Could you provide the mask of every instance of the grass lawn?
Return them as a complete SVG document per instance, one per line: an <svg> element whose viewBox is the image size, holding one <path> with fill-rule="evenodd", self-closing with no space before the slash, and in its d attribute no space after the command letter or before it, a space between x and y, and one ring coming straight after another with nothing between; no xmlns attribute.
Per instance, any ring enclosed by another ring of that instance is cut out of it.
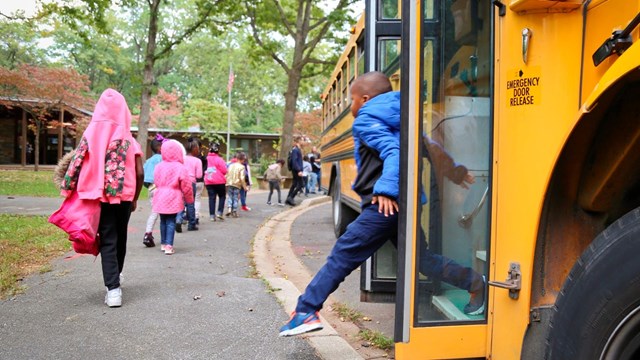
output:
<svg viewBox="0 0 640 360"><path fill-rule="evenodd" d="M28 216L0 214L0 300L21 291L20 280L26 276L36 272L43 273L51 270L50 261L54 258L59 257L71 249L71 244L68 240L66 234L47 222L47 218L43 216Z"/></svg>
<svg viewBox="0 0 640 360"><path fill-rule="evenodd" d="M43 197L59 197L59 191L53 182L53 171L40 171L14 170L0 170L0 195L28 196Z"/></svg>
<svg viewBox="0 0 640 360"><path fill-rule="evenodd" d="M12 170L0 170L0 195L24 196L43 197L60 197L60 192L53 182L53 171L42 171ZM148 198L147 191L143 186L139 199L143 200Z"/></svg>

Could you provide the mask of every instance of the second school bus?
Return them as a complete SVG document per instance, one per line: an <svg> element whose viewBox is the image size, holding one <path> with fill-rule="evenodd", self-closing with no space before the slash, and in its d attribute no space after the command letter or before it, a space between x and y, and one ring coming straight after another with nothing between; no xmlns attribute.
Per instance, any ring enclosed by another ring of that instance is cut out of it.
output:
<svg viewBox="0 0 640 360"><path fill-rule="evenodd" d="M349 85L362 72L385 71L402 97L399 249L387 245L363 267L362 291L364 300L393 300L396 304L395 342L397 359L633 359L640 358L640 117L640 1L636 0L403 0L367 1L365 15L357 24L324 94L323 180L332 195L336 235L340 235L359 210L359 200L349 188L356 171L352 151ZM462 311L470 294L417 272L420 248L426 247L486 275L485 313L471 317ZM426 145L427 138L476 178L469 190L452 182Z"/></svg>

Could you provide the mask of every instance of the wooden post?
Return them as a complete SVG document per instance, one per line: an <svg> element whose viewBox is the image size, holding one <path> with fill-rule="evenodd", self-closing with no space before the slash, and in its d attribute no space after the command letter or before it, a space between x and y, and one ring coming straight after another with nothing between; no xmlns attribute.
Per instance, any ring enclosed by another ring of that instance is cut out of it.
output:
<svg viewBox="0 0 640 360"><path fill-rule="evenodd" d="M60 111L59 121L60 123L58 135L57 154L58 160L63 156L63 152L64 132L64 108L61 104Z"/></svg>
<svg viewBox="0 0 640 360"><path fill-rule="evenodd" d="M23 167L26 166L26 157L27 151L26 147L27 141L27 128L26 111L22 108L21 130L21 164Z"/></svg>
<svg viewBox="0 0 640 360"><path fill-rule="evenodd" d="M41 122L41 121L37 119L33 119L36 125L36 130L34 144L34 170L37 171L39 170L40 144Z"/></svg>

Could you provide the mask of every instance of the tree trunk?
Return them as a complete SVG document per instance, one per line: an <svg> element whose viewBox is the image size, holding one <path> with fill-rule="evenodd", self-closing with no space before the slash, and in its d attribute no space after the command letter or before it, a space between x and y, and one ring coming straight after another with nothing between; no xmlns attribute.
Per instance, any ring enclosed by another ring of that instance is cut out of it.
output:
<svg viewBox="0 0 640 360"><path fill-rule="evenodd" d="M154 66L155 62L156 40L158 28L158 17L160 0L154 0L150 5L150 14L148 40L145 55L145 61L143 73L143 79L141 95L141 104L137 140L142 147L143 159L146 159L146 154L148 135L148 127L150 115L150 101L152 90L155 85Z"/></svg>
<svg viewBox="0 0 640 360"><path fill-rule="evenodd" d="M288 77L288 86L285 95L285 106L284 115L281 138L280 156L278 157L286 160L293 143L292 139L294 134L296 134L296 130L294 128L294 124L297 100L299 93L299 87L301 75L301 69L292 68Z"/></svg>

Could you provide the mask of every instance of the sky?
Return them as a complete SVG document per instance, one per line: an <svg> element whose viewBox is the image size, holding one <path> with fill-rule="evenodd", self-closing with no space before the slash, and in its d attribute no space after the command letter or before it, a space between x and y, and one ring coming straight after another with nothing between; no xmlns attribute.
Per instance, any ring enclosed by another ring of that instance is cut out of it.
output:
<svg viewBox="0 0 640 360"><path fill-rule="evenodd" d="M35 10L36 4L36 0L0 0L0 11L4 14L9 15L13 13L17 10L25 10L25 15L29 16L33 15Z"/></svg>

